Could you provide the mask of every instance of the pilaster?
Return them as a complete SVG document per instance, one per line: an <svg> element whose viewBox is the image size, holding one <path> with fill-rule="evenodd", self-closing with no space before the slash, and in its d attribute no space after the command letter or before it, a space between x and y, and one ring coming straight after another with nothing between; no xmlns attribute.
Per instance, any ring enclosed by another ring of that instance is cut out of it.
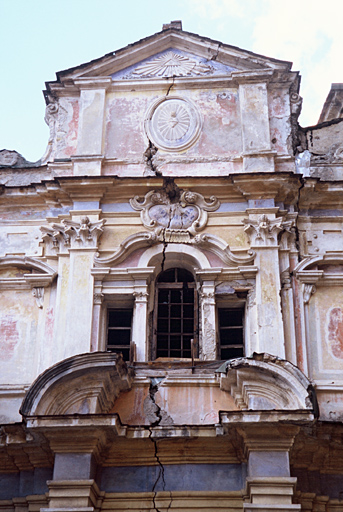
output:
<svg viewBox="0 0 343 512"><path fill-rule="evenodd" d="M311 297L315 294L317 281L322 277L324 271L312 270L313 271L296 272L298 294L299 312L299 317L301 329L301 351L303 355L303 359L304 371L307 375L311 375L311 368L308 362L310 353L311 355L309 334L310 330L310 325L309 310Z"/></svg>
<svg viewBox="0 0 343 512"><path fill-rule="evenodd" d="M255 263L259 270L256 277L256 296L257 318L256 332L257 332L256 346L253 351L270 353L284 359L285 355L284 326L281 311L281 303L280 298L281 292L280 269L278 235L281 231L290 229L293 221L285 221L283 217L276 217L279 208L274 208L254 209L246 209L249 214L249 219L245 220L245 231L250 239L251 248L256 252Z"/></svg>
<svg viewBox="0 0 343 512"><path fill-rule="evenodd" d="M297 255L298 253L295 242L295 228L291 226L291 230L287 229L281 234L279 255L280 255L281 296L282 313L284 329L285 343L285 351L286 359L296 365L297 365L296 325L295 320L295 303L291 277L291 273L293 270L297 261ZM292 213L286 216L295 222L296 214Z"/></svg>
<svg viewBox="0 0 343 512"><path fill-rule="evenodd" d="M97 251L99 239L103 232L103 226L106 220L98 220L101 210L87 210L88 217L83 210L70 210L71 218L64 218L60 224L54 223L48 226L42 226L43 240L45 244L45 254L58 259L59 278L57 292L57 300L58 308L56 312L55 331L54 335L55 345L59 351L55 360L62 359L81 352L88 352L91 347L92 315L93 301L93 278L91 271L94 256Z"/></svg>
<svg viewBox="0 0 343 512"><path fill-rule="evenodd" d="M94 78L90 79L84 78L80 78L74 82L80 89L80 115L77 148L77 154L73 158L74 175L101 175L101 166L103 157L104 131L105 102L106 98L106 91L111 82L111 78Z"/></svg>
<svg viewBox="0 0 343 512"><path fill-rule="evenodd" d="M241 427L240 432L243 436L248 463L248 474L246 482L246 500L243 506L245 512L261 511L276 512L276 511L293 512L301 510L301 505L292 503L297 479L290 476L289 452L299 428L289 425L261 425Z"/></svg>
<svg viewBox="0 0 343 512"><path fill-rule="evenodd" d="M271 150L269 119L267 81L262 81L257 84L256 79L254 82L240 83L239 88L243 144L243 172L272 172L275 170L274 165L274 154Z"/></svg>

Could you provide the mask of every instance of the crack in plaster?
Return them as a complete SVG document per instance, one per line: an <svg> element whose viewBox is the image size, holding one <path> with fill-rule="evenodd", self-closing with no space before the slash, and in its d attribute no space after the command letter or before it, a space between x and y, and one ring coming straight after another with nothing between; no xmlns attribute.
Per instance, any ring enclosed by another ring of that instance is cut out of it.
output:
<svg viewBox="0 0 343 512"><path fill-rule="evenodd" d="M163 246L162 253L161 268L161 272L163 272L166 258L166 251L168 244L165 239L165 233L166 231L164 227L162 230L162 235L163 239L162 242ZM168 223L168 227L169 227L171 218Z"/></svg>
<svg viewBox="0 0 343 512"><path fill-rule="evenodd" d="M173 75L172 78L172 82L168 88L167 92L166 93L166 97L168 96L171 90L174 85L175 75Z"/></svg>
<svg viewBox="0 0 343 512"><path fill-rule="evenodd" d="M175 203L180 200L181 192L179 188L175 182L173 178L164 178L163 183L163 188L168 196L171 203ZM165 263L166 255L166 251L168 244L165 239L166 231L169 230L173 215L172 209L168 211L169 218L167 227L161 229L162 240L163 248L162 253L161 268L161 272L163 272Z"/></svg>
<svg viewBox="0 0 343 512"><path fill-rule="evenodd" d="M223 43L219 43L217 47L216 52L211 58L210 60L215 61L216 61L217 58L219 54L219 50L222 44Z"/></svg>
<svg viewBox="0 0 343 512"><path fill-rule="evenodd" d="M300 253L300 249L301 251L300 244L300 233L298 225L297 218L294 223L295 242L295 246L298 252L298 256ZM305 186L305 180L301 177L300 179L301 185L298 189L298 191L296 203L296 211L299 212L300 210L300 199L301 191ZM294 276L293 272L293 268L289 275Z"/></svg>
<svg viewBox="0 0 343 512"><path fill-rule="evenodd" d="M162 490L165 491L166 484L165 477L165 470L163 465L159 457L158 452L158 448L157 441L153 437L153 433L152 428L160 425L163 419L163 416L161 408L155 401L155 396L158 390L158 386L161 380L152 378L150 384L149 391L149 395L146 400L150 400L155 418L157 418L151 422L151 426L149 426L149 438L154 445L154 456L159 467L159 471L156 479L152 488L153 496L152 500L153 502L153 507L156 512L162 512L156 505L156 498L157 494L156 487L161 478L162 482ZM170 499L169 504L167 508L167 512L168 512L171 507L172 503L172 492L170 491Z"/></svg>
<svg viewBox="0 0 343 512"><path fill-rule="evenodd" d="M149 144L147 148L143 154L144 160L145 160L147 169L146 170L148 175L158 176L162 176L162 173L158 170L158 166L154 163L155 154L156 156L158 149L152 142L149 138Z"/></svg>

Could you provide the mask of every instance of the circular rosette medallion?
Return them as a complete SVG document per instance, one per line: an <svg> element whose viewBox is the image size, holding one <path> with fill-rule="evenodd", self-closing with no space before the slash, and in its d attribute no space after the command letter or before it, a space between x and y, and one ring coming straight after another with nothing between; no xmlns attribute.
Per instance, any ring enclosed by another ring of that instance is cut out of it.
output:
<svg viewBox="0 0 343 512"><path fill-rule="evenodd" d="M187 149L196 142L200 134L201 126L201 120L200 115L195 106L190 102L182 98L175 97L161 98L151 106L146 117L145 127L148 137L154 144L157 148L168 151L181 151Z"/></svg>

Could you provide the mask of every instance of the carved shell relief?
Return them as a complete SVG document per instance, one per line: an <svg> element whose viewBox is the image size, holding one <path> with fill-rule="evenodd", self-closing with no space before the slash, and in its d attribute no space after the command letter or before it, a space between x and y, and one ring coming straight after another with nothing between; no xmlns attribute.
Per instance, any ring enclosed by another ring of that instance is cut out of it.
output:
<svg viewBox="0 0 343 512"><path fill-rule="evenodd" d="M216 50L212 56L208 58L188 52L188 51L170 47L158 53L148 56L142 60L131 64L131 65L122 69L118 70L111 74L112 80L137 80L162 79L175 77L176 78L197 79L202 77L223 76L229 76L234 71L238 69L220 62ZM140 57L138 52L137 57Z"/></svg>
<svg viewBox="0 0 343 512"><path fill-rule="evenodd" d="M178 54L172 51L169 51L164 54L153 59L135 68L132 73L134 75L138 75L142 77L161 77L184 76L208 74L212 71L211 66L205 64L191 59L187 56Z"/></svg>
<svg viewBox="0 0 343 512"><path fill-rule="evenodd" d="M178 201L173 203L165 191L160 191L149 191L143 199L137 196L130 200L131 207L136 210L141 212L141 219L144 226L149 229L154 229L156 233L162 241L186 243L195 235L206 226L208 218L207 212L217 210L220 205L219 200L213 196L206 200L201 194L186 190L182 191Z"/></svg>
<svg viewBox="0 0 343 512"><path fill-rule="evenodd" d="M153 142L157 148L167 151L175 152L187 149L198 140L202 126L200 114L195 106L190 101L180 97L164 97L157 100L150 108L147 113L145 120L145 129L148 139Z"/></svg>

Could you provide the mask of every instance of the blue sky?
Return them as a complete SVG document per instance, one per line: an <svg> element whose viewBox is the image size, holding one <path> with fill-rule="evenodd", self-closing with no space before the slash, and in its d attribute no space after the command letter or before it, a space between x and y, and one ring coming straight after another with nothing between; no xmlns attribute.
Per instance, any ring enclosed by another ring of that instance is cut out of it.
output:
<svg viewBox="0 0 343 512"><path fill-rule="evenodd" d="M332 82L343 82L342 56L343 42L342 18L343 12L343 0L287 0L186 0L0 0L1 25L0 36L1 68L0 93L0 148L15 149L29 160L36 161L43 155L48 140L48 130L44 120L45 103L41 92L46 81L54 80L56 72L94 59L161 30L162 24L178 19L182 20L184 30L196 33L236 46L275 58L292 61L294 70L300 70L302 75L301 94L304 98L303 109L300 119L301 125L306 126L316 123Z"/></svg>

